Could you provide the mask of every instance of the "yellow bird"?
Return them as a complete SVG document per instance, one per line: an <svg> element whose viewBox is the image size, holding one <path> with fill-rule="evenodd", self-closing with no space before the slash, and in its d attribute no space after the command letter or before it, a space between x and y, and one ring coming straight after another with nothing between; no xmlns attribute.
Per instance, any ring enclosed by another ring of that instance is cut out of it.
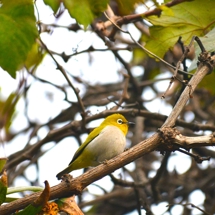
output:
<svg viewBox="0 0 215 215"><path fill-rule="evenodd" d="M128 122L124 116L120 114L112 114L105 119L101 124L90 133L85 141L78 149L75 153L72 160L69 164L69 166L62 171L57 174L56 176L59 180L63 175L75 170L92 166L96 166L100 164L106 160L108 160L123 152L125 148L126 141L125 137L128 131L128 125L135 123Z"/></svg>

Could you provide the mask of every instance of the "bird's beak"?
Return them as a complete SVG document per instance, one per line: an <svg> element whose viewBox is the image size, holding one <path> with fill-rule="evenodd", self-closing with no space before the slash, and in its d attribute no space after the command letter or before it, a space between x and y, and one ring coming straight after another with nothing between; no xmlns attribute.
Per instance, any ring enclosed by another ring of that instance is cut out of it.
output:
<svg viewBox="0 0 215 215"><path fill-rule="evenodd" d="M132 122L127 122L128 125L134 125L136 123Z"/></svg>

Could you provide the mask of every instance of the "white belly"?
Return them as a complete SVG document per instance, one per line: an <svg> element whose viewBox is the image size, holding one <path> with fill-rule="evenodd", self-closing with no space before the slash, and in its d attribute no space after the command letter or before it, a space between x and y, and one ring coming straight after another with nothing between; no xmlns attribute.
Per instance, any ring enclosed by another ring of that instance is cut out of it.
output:
<svg viewBox="0 0 215 215"><path fill-rule="evenodd" d="M126 140L124 133L118 128L115 126L106 126L98 136L88 144L85 150L87 150L94 154L95 159L93 165L94 166L95 166L103 162L103 161L108 160L123 152L125 148Z"/></svg>

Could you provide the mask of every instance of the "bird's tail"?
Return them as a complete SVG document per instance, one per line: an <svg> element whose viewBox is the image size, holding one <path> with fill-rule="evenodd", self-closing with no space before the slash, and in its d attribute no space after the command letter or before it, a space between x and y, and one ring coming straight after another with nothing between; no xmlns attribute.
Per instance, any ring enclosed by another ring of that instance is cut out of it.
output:
<svg viewBox="0 0 215 215"><path fill-rule="evenodd" d="M63 170L56 175L57 179L60 180L63 175L67 174L72 171L72 167L70 166L69 166Z"/></svg>

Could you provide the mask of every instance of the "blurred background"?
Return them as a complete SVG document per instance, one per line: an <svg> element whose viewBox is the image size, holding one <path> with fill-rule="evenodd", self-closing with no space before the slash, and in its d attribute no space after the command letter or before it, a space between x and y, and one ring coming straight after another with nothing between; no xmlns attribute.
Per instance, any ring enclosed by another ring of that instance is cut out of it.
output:
<svg viewBox="0 0 215 215"><path fill-rule="evenodd" d="M106 22L107 18L103 15L93 20L92 24L86 27L78 23L76 19L72 18L67 8L61 3L55 12L49 5L49 1L37 0L34 7L40 37L35 45L37 59L34 54L29 59L34 60L33 66L26 66L16 73L15 79L2 69L0 71L1 132L0 130L1 144L0 157L8 157L7 168L9 186L42 186L46 179L52 187L57 184L56 174L68 165L77 149L94 127L98 126L103 119L92 120L84 126L67 132L48 141L42 141L50 131L61 128L74 120L82 120L83 111L77 97L79 95L83 103L86 116L92 116L108 109L114 108L122 98L118 111L123 110L128 120L136 123L130 128L127 137L127 148L131 147L155 133L162 125L176 103L185 86L182 82L190 78L189 74L178 73L176 78L168 89L174 70L160 61L148 55L136 42L143 45L151 38L150 29L154 24L146 19L139 20L133 23L126 23L120 27L125 31L129 31L133 39L126 33L118 31L114 34L114 41L98 32L98 23ZM162 152L156 151L140 158L87 187L81 195L77 197L78 204L86 214L127 214L131 215L140 214L202 214L199 210L191 207L186 203L191 203L211 213L215 213L214 202L215 190L214 159L215 155L213 147L193 148L190 153L197 154L203 158L210 156L211 159L198 163L190 156L181 152ZM177 129L184 135L189 136L210 135L214 130L215 113L214 78L214 72L198 88L180 115L180 119L187 122L184 126L177 124ZM144 13L158 6L163 1L131 1L127 3L119 1L110 1L109 5L115 15L120 16L131 14ZM184 51L183 40L177 39L173 47L164 53L163 57L170 65L176 65ZM180 67L186 71L195 59L194 46ZM81 175L85 170L78 170L71 173L75 177ZM106 29L113 32L111 27Z"/></svg>

